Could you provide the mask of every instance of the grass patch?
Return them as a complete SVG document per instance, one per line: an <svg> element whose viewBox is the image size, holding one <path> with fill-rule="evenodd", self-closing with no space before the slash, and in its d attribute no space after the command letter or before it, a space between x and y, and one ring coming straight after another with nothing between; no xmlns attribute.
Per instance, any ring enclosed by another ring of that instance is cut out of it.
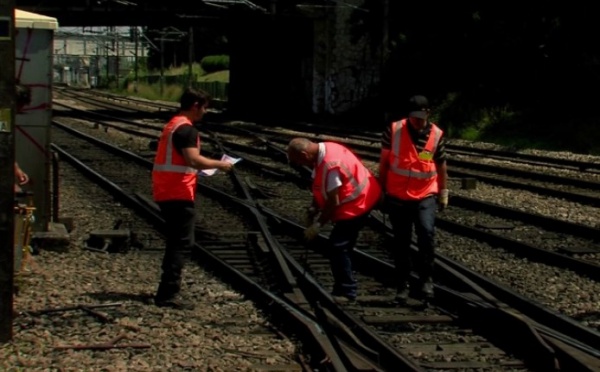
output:
<svg viewBox="0 0 600 372"><path fill-rule="evenodd" d="M164 75L166 76L189 75L189 65L183 65L178 67L172 67L164 70ZM192 63L192 74L197 76L201 76L206 74L206 73L199 63ZM151 75L160 75L160 70L155 70L148 73Z"/></svg>
<svg viewBox="0 0 600 372"><path fill-rule="evenodd" d="M229 82L230 72L229 70L222 70L224 71L219 71L201 76L200 75L197 79L198 82L222 82L227 83Z"/></svg>
<svg viewBox="0 0 600 372"><path fill-rule="evenodd" d="M120 85L126 85L116 89L116 84L112 84L108 90L114 93L135 96L151 100L158 100L163 101L178 102L181 95L188 84L165 84L162 96L160 93L160 83L149 84L144 82L138 82L136 91L134 81L130 76L128 82ZM201 83L210 83L214 82L229 83L229 70L219 71L207 74L202 69L199 64L193 64L193 73L196 74L196 82ZM164 76L178 76L187 75L188 71L187 65L177 68L173 68L164 71ZM219 96L214 92L208 92L214 96ZM202 76L197 75L202 73Z"/></svg>
<svg viewBox="0 0 600 372"><path fill-rule="evenodd" d="M110 90L114 93L135 96L151 100L178 102L184 89L184 86L178 85L165 85L162 96L160 93L160 86L155 84L151 85L143 83L139 83L137 86L137 93L133 83L129 83L126 89L114 90Z"/></svg>

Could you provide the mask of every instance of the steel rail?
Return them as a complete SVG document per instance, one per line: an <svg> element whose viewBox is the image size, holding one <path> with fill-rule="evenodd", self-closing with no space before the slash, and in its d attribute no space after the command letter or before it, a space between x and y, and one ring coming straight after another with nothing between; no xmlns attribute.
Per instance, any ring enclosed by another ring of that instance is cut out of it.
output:
<svg viewBox="0 0 600 372"><path fill-rule="evenodd" d="M227 272L226 276L228 280L243 286L245 293L250 293L259 299L260 303L277 319L283 324L293 324L295 332L301 334L307 339L312 339L314 342L307 342L303 345L313 354L315 360L324 361L322 367L329 371L340 372L348 370L337 355L336 350L331 344L329 338L321 325L309 317L301 310L263 288L248 277L220 259L209 251L197 244L195 248L205 261L209 261L221 270ZM61 158L69 163L126 205L142 215L160 230L164 229L164 222L157 209L134 194L130 194L114 183L92 169L60 147L55 144L51 144L51 148L59 154Z"/></svg>
<svg viewBox="0 0 600 372"><path fill-rule="evenodd" d="M493 159L510 161L536 165L561 167L583 171L600 171L600 162L590 162L530 154L525 154L512 151L474 148L469 146L450 144L446 144L447 151L452 154L461 154L470 156L479 155L485 155ZM319 125L310 123L285 122L278 124L287 128L295 129L302 128L302 130L307 132L306 136L315 140L324 140L314 134L348 138L366 142L377 143L381 142L381 133L367 132L363 129L349 129L338 126ZM356 144L356 148L366 150L374 148L372 146ZM262 133L266 134L279 135L268 129L262 129ZM365 133L370 134L365 137Z"/></svg>
<svg viewBox="0 0 600 372"><path fill-rule="evenodd" d="M257 203L251 203L247 201L236 198L231 198L228 200L236 202L245 206L255 206ZM285 219L278 215L274 213L270 213L271 217L272 217L276 220L278 224L282 224ZM294 223L290 224L287 224L293 227L291 228L296 230L295 235L301 234L302 227ZM270 211L265 208L261 208L262 213L267 213ZM142 162L147 164L151 163L146 160L146 159L140 158ZM204 185L205 186L201 188L205 190L209 187ZM214 192L224 194L216 189ZM358 253L360 254L360 250Z"/></svg>
<svg viewBox="0 0 600 372"><path fill-rule="evenodd" d="M556 232L559 232L593 240L600 240L600 233L599 229L586 225L570 222L536 213L526 212L517 209L504 206L459 195L453 195L451 198L451 204L458 207L468 209L475 211L485 211L485 213L495 215L501 217L533 224L547 229L551 229Z"/></svg>
<svg viewBox="0 0 600 372"><path fill-rule="evenodd" d="M300 288L296 279L289 265L295 265L297 273L297 262L291 259L286 251L272 234L263 213L263 206L254 200L242 179L237 174L234 167L230 174L232 179L243 195L244 205L250 210L259 226L263 238L275 262L282 272L283 278L286 282L286 287L290 289L292 296L288 294L282 294L300 308L304 308L308 313L313 315L324 328L327 323L335 322L321 307L319 303L312 302L312 311L308 309L309 302L307 298L314 291L316 286ZM352 358L348 357L342 346L342 342L332 335L336 327L330 327L329 336L331 344L326 345L330 353L329 358L333 361L346 365L352 370ZM367 348L360 342L356 342L357 338L347 334L341 335L336 331L338 337L345 339L357 349L369 355L361 358L365 362L370 355L372 363L380 363L378 356L375 352ZM397 354L393 364L388 364L397 366L398 362L416 371L420 369L404 356ZM215 133L209 132L223 153L227 153L225 148Z"/></svg>
<svg viewBox="0 0 600 372"><path fill-rule="evenodd" d="M258 210L256 202L252 199L248 190L244 191L245 199L239 199L253 214L261 230L263 236L278 264L282 269L282 276L285 280L283 301L290 307L294 308L297 314L302 314L298 321L309 319L317 325L319 321L324 322L323 313L316 312L312 318L310 313L306 311L307 300L303 299L304 295L297 287L296 280L289 270L286 262L280 254L283 249L270 233L265 220ZM152 222L154 226L161 227L161 219L156 205L145 198L135 194L131 195L109 180L94 171L59 147L53 144L52 146L61 156L66 158L72 165L81 170L96 182L111 191L109 192L140 213L149 213L150 210L154 210ZM322 360L326 361L331 371L344 371L348 370L347 364L351 362L340 347L334 345L335 340L319 327L308 324L304 327L319 348L324 354ZM87 135L71 128L57 125L74 135L90 142L110 152L124 157L150 169L153 166L151 162L133 153L119 148L113 145ZM206 259L210 258L210 262L220 261L219 258L197 244L195 252ZM227 271L235 271L247 281L252 280L222 261L221 265L227 268ZM241 188L245 187L242 181L238 177L235 181ZM201 190L204 184L199 184ZM230 278L228 274L223 277Z"/></svg>
<svg viewBox="0 0 600 372"><path fill-rule="evenodd" d="M491 306L497 311L502 310L507 313L493 315L498 319L504 318L508 321L521 323L521 319L512 319L512 315L527 316L527 324L521 324L521 335L530 340L534 339L540 344L539 353L546 361L541 363L547 367L554 363L547 359L551 356L546 351L548 345L538 340L540 334L555 337L570 347L586 354L588 359L599 363L600 351L596 345L600 345L600 334L589 328L583 326L570 318L556 313L511 291L472 271L452 260L436 252L436 271L447 277L444 282L457 282L462 286L466 286L467 291L477 293L487 305ZM393 270L393 265L382 261L360 250L354 250L358 256L354 261L371 266L370 270L376 272L385 277L390 275ZM280 216L267 208L262 211L268 214L280 225L285 224L286 228L295 232L287 231L293 236L299 236L303 227ZM441 297L446 297L445 304L458 304L456 296L449 296L453 290L437 285L436 291L440 293ZM521 344L523 356L527 358L527 350L531 345L528 341ZM573 353L561 350L560 355L565 358L570 358ZM559 348L558 342L552 348ZM506 342L515 342L514 338ZM416 246L411 247L416 251Z"/></svg>

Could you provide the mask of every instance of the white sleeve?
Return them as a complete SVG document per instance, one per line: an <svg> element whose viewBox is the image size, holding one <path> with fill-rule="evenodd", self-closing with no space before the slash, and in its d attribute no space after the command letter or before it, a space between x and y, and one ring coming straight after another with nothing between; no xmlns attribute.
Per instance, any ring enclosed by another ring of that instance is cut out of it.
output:
<svg viewBox="0 0 600 372"><path fill-rule="evenodd" d="M341 186L342 184L341 178L339 170L335 169L333 170L332 170L328 173L327 178L326 191L329 192Z"/></svg>

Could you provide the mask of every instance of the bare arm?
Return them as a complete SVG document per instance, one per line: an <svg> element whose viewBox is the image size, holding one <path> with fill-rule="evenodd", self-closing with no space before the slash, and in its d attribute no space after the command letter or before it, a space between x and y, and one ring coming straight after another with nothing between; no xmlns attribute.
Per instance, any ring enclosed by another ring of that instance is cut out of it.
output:
<svg viewBox="0 0 600 372"><path fill-rule="evenodd" d="M327 199L325 204L317 221L322 225L330 221L332 215L339 204L339 194L338 196L339 187L332 190L327 193Z"/></svg>
<svg viewBox="0 0 600 372"><path fill-rule="evenodd" d="M211 159L200 155L198 148L194 147L188 148L182 148L182 154L188 166L199 170L216 168L223 171L229 171L234 166L230 163L218 160Z"/></svg>
<svg viewBox="0 0 600 372"><path fill-rule="evenodd" d="M447 165L446 161L443 161L443 162L436 164L437 170L437 178L438 186L439 190L447 189Z"/></svg>
<svg viewBox="0 0 600 372"><path fill-rule="evenodd" d="M29 179L28 175L21 169L17 162L15 162L14 165L14 169L16 181L19 185L23 185L27 183Z"/></svg>

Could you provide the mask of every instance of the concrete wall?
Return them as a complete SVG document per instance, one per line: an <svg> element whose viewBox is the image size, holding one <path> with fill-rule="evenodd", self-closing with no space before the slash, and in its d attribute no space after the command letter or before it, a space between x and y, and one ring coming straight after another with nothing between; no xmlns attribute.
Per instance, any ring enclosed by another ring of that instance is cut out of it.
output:
<svg viewBox="0 0 600 372"><path fill-rule="evenodd" d="M283 118L282 114L290 116L326 116L344 114L378 96L382 62L381 46L382 42L381 32L383 28L383 11L365 9L365 0L346 0L342 2L328 2L324 5L317 2L304 4L291 14L260 18L242 17L233 21L231 28L231 72L229 106L232 112L249 115L269 116ZM368 20L374 29L362 26L361 21Z"/></svg>
<svg viewBox="0 0 600 372"><path fill-rule="evenodd" d="M231 23L230 34L231 49L229 100L228 106L231 112L252 116L281 118L311 111L312 71L312 23L310 19L295 17L271 17L263 16L254 18L245 17L237 19Z"/></svg>
<svg viewBox="0 0 600 372"><path fill-rule="evenodd" d="M367 12L364 8L365 0L347 0L344 5L321 9L314 15L314 62L312 107L314 113L339 114L346 112L362 103L376 94L380 78L381 55L379 50L381 45L370 46L371 42L371 35L367 34L359 35L357 40L352 40L352 28L356 26L355 20L351 17L356 16L356 12Z"/></svg>

